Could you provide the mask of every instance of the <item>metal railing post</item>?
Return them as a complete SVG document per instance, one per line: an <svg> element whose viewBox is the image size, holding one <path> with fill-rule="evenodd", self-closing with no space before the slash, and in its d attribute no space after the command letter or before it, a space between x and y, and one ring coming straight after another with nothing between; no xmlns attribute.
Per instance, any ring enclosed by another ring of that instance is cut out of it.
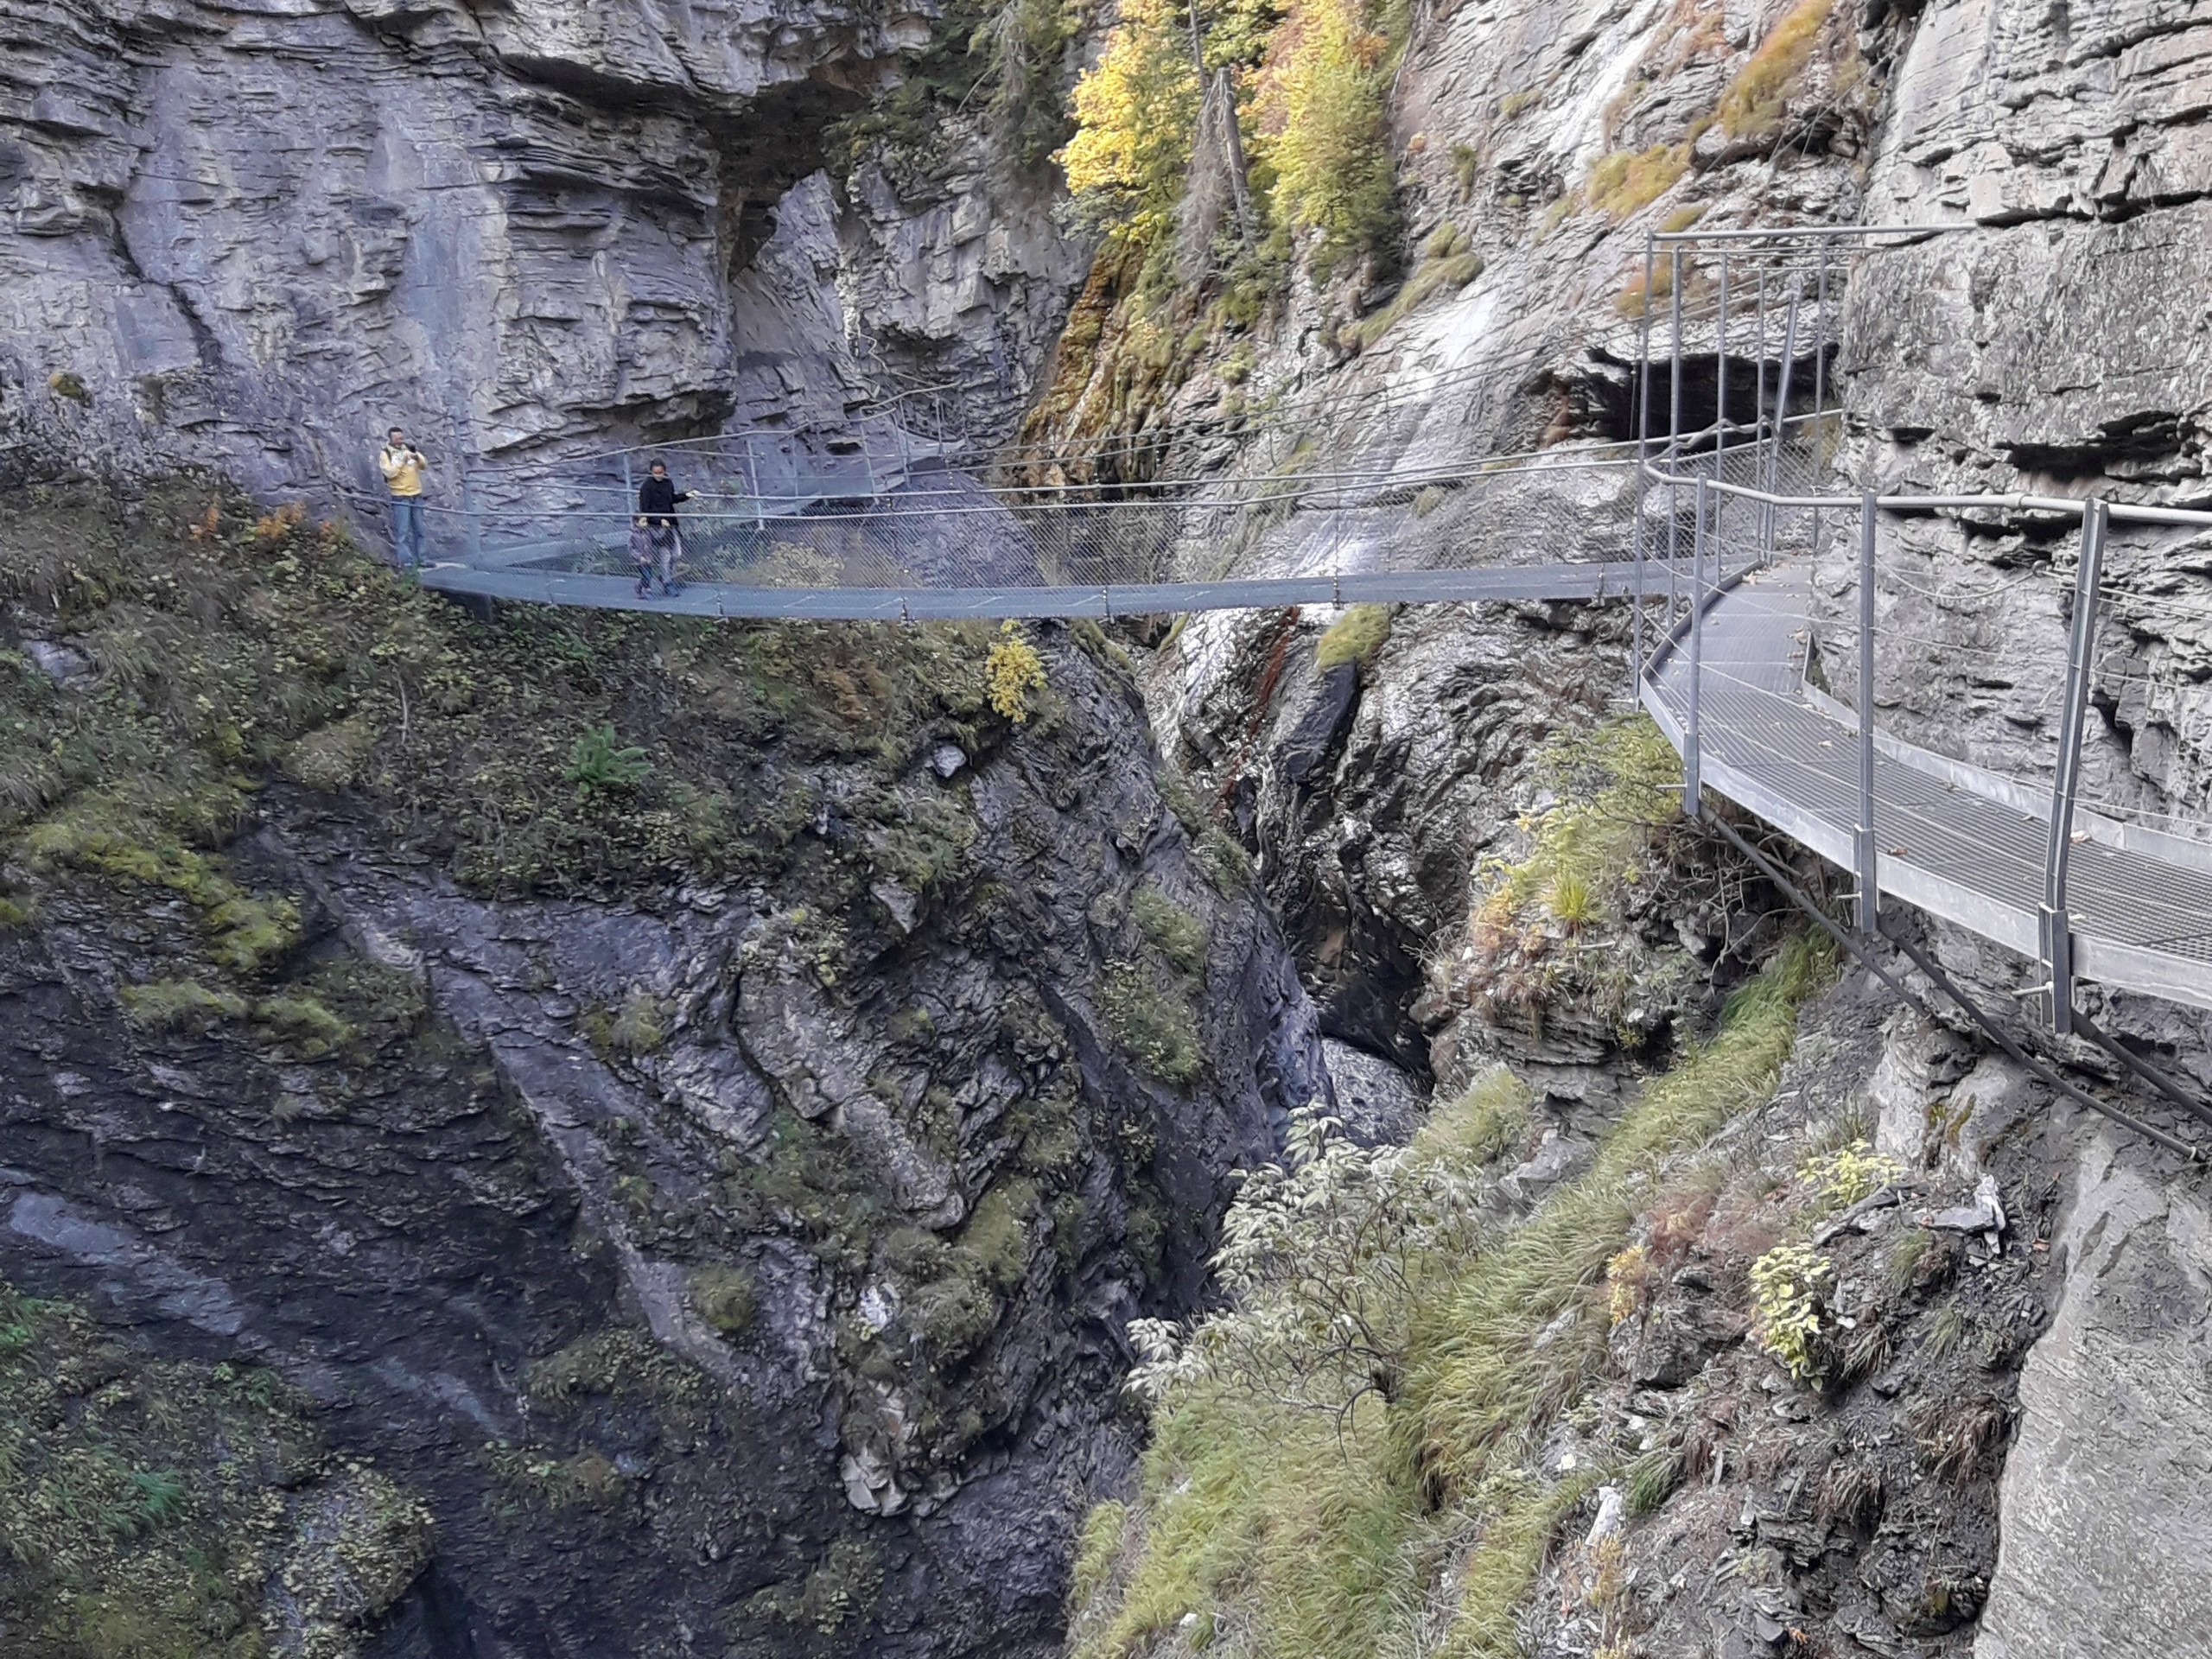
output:
<svg viewBox="0 0 2212 1659"><path fill-rule="evenodd" d="M1814 435L1815 478L1819 476L1825 427L1825 357L1827 340L1827 299L1828 271L1834 258L1835 241L1833 236L1823 239L1819 245L1815 315L1815 378L1812 429ZM1816 505L1811 512L1811 543L1816 557L1821 546L1821 512Z"/></svg>
<svg viewBox="0 0 2212 1659"><path fill-rule="evenodd" d="M1766 401L1767 382L1764 353L1768 340L1768 274L1764 265L1758 266L1756 308L1755 370L1753 423L1754 440L1752 450L1754 467L1763 449L1763 429L1769 416Z"/></svg>
<svg viewBox="0 0 2212 1659"><path fill-rule="evenodd" d="M1681 429L1682 377L1681 251L1678 244L1670 250L1671 334L1669 432L1669 478L1668 511L1668 599L1663 632L1670 632L1674 624L1678 587L1679 556L1679 486L1672 480L1679 474L1681 457L1679 446Z"/></svg>
<svg viewBox="0 0 2212 1659"><path fill-rule="evenodd" d="M1862 493L1860 523L1857 711L1858 725L1858 812L1854 832L1855 872L1858 882L1857 923L1859 931L1871 936L1877 931L1878 915L1878 868L1873 791L1875 750L1874 733L1876 497L1871 491Z"/></svg>
<svg viewBox="0 0 2212 1659"><path fill-rule="evenodd" d="M1707 480L1701 475L1694 482L1689 629L1689 669L1684 753L1683 811L1694 821L1701 813L1700 717L1703 560L1707 532Z"/></svg>
<svg viewBox="0 0 2212 1659"><path fill-rule="evenodd" d="M1715 357L1716 386L1713 426L1713 453L1711 474L1716 480L1725 476L1727 387L1729 280L1729 256L1723 251L1719 263ZM1720 535L1720 513L1726 497L1714 497L1713 534L1718 545Z"/></svg>
<svg viewBox="0 0 2212 1659"><path fill-rule="evenodd" d="M2081 550L2069 639L2068 672L2061 712L2058 752L2050 819L2044 899L2039 918L2044 968L2049 974L2052 1029L2061 1036L2072 1033L2073 944L2068 904L2068 868L2086 718L2088 685L2094 653L2095 617L2108 512L2107 503L2094 499L2085 504Z"/></svg>
<svg viewBox="0 0 2212 1659"><path fill-rule="evenodd" d="M1639 696L1643 675L1645 555L1644 551L1650 395L1650 325L1651 289L1656 271L1656 228L1647 230L1643 276L1643 295L1637 399L1637 458L1634 518L1632 529L1633 593L1631 602L1630 693L1632 701Z"/></svg>
<svg viewBox="0 0 2212 1659"><path fill-rule="evenodd" d="M1783 357L1774 407L1775 423L1769 453L1767 489L1770 494L1782 494L1780 470L1796 336L1797 321L1802 281L1793 281L1786 314ZM1770 562L1775 554L1779 509L1769 503L1765 516L1765 556Z"/></svg>

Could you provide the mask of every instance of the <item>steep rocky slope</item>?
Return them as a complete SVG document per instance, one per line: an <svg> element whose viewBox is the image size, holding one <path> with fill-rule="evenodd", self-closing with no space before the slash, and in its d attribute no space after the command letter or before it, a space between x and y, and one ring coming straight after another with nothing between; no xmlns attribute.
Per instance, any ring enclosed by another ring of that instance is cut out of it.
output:
<svg viewBox="0 0 2212 1659"><path fill-rule="evenodd" d="M4 1068L0 1274L22 1289L72 1297L142 1351L249 1358L305 1395L315 1432L395 1483L435 1535L384 1589L404 1599L378 1651L429 1654L1037 1650L1057 1630L1064 1554L1085 1491L1117 1483L1133 1447L1115 1402L1129 1318L1191 1303L1233 1168L1270 1155L1287 1111L1326 1091L1309 1007L1233 849L1194 842L1155 785L1138 704L1102 639L1053 632L1011 721L986 698L987 634L893 630L810 636L639 620L521 617L486 628L399 587L340 540L199 486L91 515L41 490L0 529L9 607ZM31 1651L69 1652L62 1608L113 1592L117 1612L188 1630L194 1607L156 1611L65 1558L53 1580L0 1571L7 1620ZM13 1484L0 1490L10 1538L35 1529ZM270 1625L247 1558L238 1618ZM68 1417L32 1424L34 1446L79 1431ZM149 1534L208 1522L198 1497Z"/></svg>
<svg viewBox="0 0 2212 1659"><path fill-rule="evenodd" d="M1139 675L1174 771L1163 815L1109 641L1047 636L1058 715L1009 733L978 713L982 639L808 646L758 630L726 652L679 630L398 615L366 701L242 719L205 664L168 702L213 766L275 766L256 809L161 772L157 742L99 752L162 783L11 873L19 1026L5 1265L176 1350L265 1359L321 1400L327 1433L429 1503L439 1541L387 1641L393 1651L592 1651L610 1643L953 1650L1051 1640L1068 1529L1089 1496L1144 1493L1113 1408L1129 1315L1189 1306L1224 1180L1319 1084L1306 1009L1235 874L1248 847L1376 1139L1410 1129L1409 1087L1436 1085L1443 1138L1503 1060L1537 1096L1468 1173L1516 1226L1583 1182L1660 1070L1694 1058L1777 929L1781 901L1709 844L1670 836L1649 886L1601 891L1547 838L1582 786L1540 753L1621 696L1619 620L1597 607L1193 619ZM4 19L0 416L46 474L74 450L134 472L214 461L266 493L346 483L387 417L427 430L442 456L520 458L755 418L826 423L903 378L961 379L977 430L1020 407L1062 474L1434 462L1626 436L1650 229L1941 218L1973 229L1860 261L1837 306L1843 478L2197 499L2204 439L2206 27L2189 3L1496 2L1358 8L1347 86L1374 92L1389 223L1357 257L1322 259L1315 226L1224 257L1228 156L1202 145L1168 276L1070 228L1019 97L1089 50L1033 7L940 16L512 7L20 10ZM1512 1636L1548 1652L2167 1652L2202 1620L2201 1517L2185 1479L2212 1416L2190 1357L2208 1275L2200 1182L1854 980L1809 1003L1773 1098L1734 1096L1716 1177L1681 1166L1621 1212L1561 1316L1590 1368L1518 1465L1461 1450L1456 1474L1531 1478L1563 1505L1513 1535ZM2047 767L2069 537L2042 524L1902 535L1882 716L1918 740L2032 779ZM2205 804L2202 549L2146 535L2120 540L2098 652L2088 789L2102 802L2188 818ZM22 611L23 824L67 810L82 710L153 689L219 603L56 574L105 561L50 541ZM1751 1344L1752 1267L1778 1241L1821 1252L1852 1331L1818 1391ZM2210 1082L2202 1020L2117 998L2098 1017ZM1141 1633L1158 1650L1259 1638L1236 1583ZM1831 1164L1864 1135L1901 1198L1836 1234ZM1459 1592L1480 1555L1423 1485L1424 1585ZM1944 963L2003 1007L2033 969L1937 931ZM1140 1517L1084 1573L1093 1636L1147 1542ZM1236 73L1266 78L1272 10L1227 6ZM1987 1174L2011 1222L1993 1241L1913 1218L1973 1203ZM1332 1540L1320 1480L1282 1506L1308 1554ZM1194 1034L1142 989L1193 990Z"/></svg>

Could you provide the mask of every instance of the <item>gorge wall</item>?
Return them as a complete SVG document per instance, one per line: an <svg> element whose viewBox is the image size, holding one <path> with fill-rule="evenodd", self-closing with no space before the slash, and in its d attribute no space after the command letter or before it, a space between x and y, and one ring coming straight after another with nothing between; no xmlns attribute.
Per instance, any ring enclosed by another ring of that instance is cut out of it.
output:
<svg viewBox="0 0 2212 1659"><path fill-rule="evenodd" d="M60 1296L163 1362L192 1357L290 1408L398 1516L390 1570L327 1616L308 1651L409 1654L1044 1651L1057 1636L1066 1550L1086 1494L1124 1478L1136 1431L1116 1403L1129 1319L1192 1302L1236 1169L1272 1155L1289 1110L1330 1094L1309 1006L1242 858L1164 803L1135 694L1103 640L1047 637L1023 721L994 712L981 632L665 630L648 653L632 626L521 618L486 628L396 584L343 539L256 529L249 505L185 483L97 513L41 486L0 525L10 628L8 908L0 914L0 1277L8 1295ZM163 1405L161 1389L65 1321L6 1349L11 1474L0 1500L0 1599L15 1652L80 1653L110 1626L290 1650L264 1534L328 1546L303 1470L234 1502L203 1459L223 1421ZM83 1492L177 1488L158 1525L103 1532ZM148 1596L170 1548L212 1563ZM54 1349L69 1351L58 1396L29 1414Z"/></svg>
<svg viewBox="0 0 2212 1659"><path fill-rule="evenodd" d="M830 128L896 81L900 57L930 42L929 16L893 8L528 5L15 6L0 23L0 279L5 282L4 422L16 440L115 470L206 463L268 493L372 487L370 457L388 424L406 424L438 459L441 496L454 505L478 465L774 419L787 427L842 427L851 407L899 389L896 374L968 384L979 428L1017 405L1059 315L1056 293L1083 251L1051 232L1049 188L1030 188L973 156L965 173L931 181L931 200L910 211L871 163L851 204L840 208L823 175Z"/></svg>
<svg viewBox="0 0 2212 1659"><path fill-rule="evenodd" d="M368 714L361 741L379 759L270 760L275 782L229 855L239 885L296 895L302 954L221 982L187 900L59 853L9 855L36 921L7 933L6 1166L0 1272L38 1292L67 1293L152 1351L274 1367L346 1450L420 1497L435 1535L370 1503L397 1566L332 1627L401 1653L1043 1651L1053 1646L1077 1517L1130 1481L1135 1427L1113 1404L1137 1313L1181 1313L1237 1165L1271 1155L1285 1115L1329 1085L1319 1043L1392 1102L1454 1095L1503 1058L1538 1088L1515 1190L1534 1201L1585 1166L1644 1068L1666 1058L1771 944L1773 897L1699 856L1630 929L1646 950L1624 1001L1562 995L1536 1020L1468 968L1486 861L1524 855L1556 793L1537 761L1624 691L1620 624L1598 607L1405 609L1325 666L1313 649L1333 613L1202 616L1137 655L1166 778L1120 682L1122 643L1056 635L1052 729L992 732L964 706L854 756L790 758L760 708L882 696L854 662L738 690L742 662L686 659L668 682L589 704L626 739L671 709L747 710L680 773L681 727L654 740L662 784L749 779L725 810L852 867L515 880L517 823L474 806L469 857L404 832L391 785L420 704L323 709L288 745ZM1974 229L1864 260L1838 308L1839 474L1916 487L2100 491L2201 505L2212 391L2212 28L2183 0L1684 5L1667 0L1473 0L1412 9L1389 82L1393 256L1292 272L1255 315L1216 305L1227 273L1201 266L1160 318L1062 213L1043 164L1009 167L989 119L932 105L935 145L838 124L876 107L946 19L818 6L17 6L0 19L0 460L10 477L219 467L267 499L366 486L365 455L401 420L467 468L766 421L834 429L870 397L917 379L951 378L976 430L1030 433L1078 475L1101 439L1155 440L1165 470L1436 463L1538 448L1570 453L1632 432L1637 290L1653 226L1965 220ZM1995 1458L1947 1497L1929 1482L1881 1545L1796 1511L1832 1446L1917 1479L1870 1402L1744 1445L1764 1459L1641 1523L1647 1654L1782 1651L1793 1629L1842 1651L2146 1654L2194 1625L2201 1528L2184 1483L2212 1416L2187 1356L2209 1269L2196 1179L2064 1114L1959 1034L1854 984L1808 1016L1811 1058L1758 1126L1777 1139L1856 1116L1929 1181L1997 1173L2016 1218L2004 1251L1948 1262L1990 1339L1990 1364L1910 1357L1885 1375L1906 1402L1982 1394L2016 1417ZM1901 733L1998 770L2044 775L2062 660L2063 536L1929 530L1899 600L1882 718ZM2113 552L2087 787L2139 810L2202 816L2212 648L2203 548L2178 537L2124 537ZM24 708L154 693L162 677L124 645L201 611L142 582L103 612L55 577L66 502L11 520L6 633L23 663ZM1719 1235L1659 1294L1681 1351L1624 1358L1607 1433L1661 1395L1738 1408L1764 1389L1713 1287L1743 1253ZM333 963L364 963L416 987L400 1020L327 995L363 1038L308 1056L264 1007ZM2171 1007L2099 1001L2098 1017L2211 1084L2204 1022ZM1117 969L1189 989L1202 1067L1163 1079L1179 1033L1132 1026ZM639 646L620 632L530 636L570 696ZM170 1027L126 1019L125 988L205 978L217 1001ZM61 773L6 801L16 838L115 780ZM2005 1003L2031 969L1938 930L1950 969ZM1719 1539L1774 1580L1745 1588L1745 1570L1654 1597ZM555 733L532 810L576 789L560 776L579 711L530 711ZM1967 1100L1989 1142L1970 1160L1919 1133ZM1910 1287L1896 1324L1909 1356L1932 1339L1934 1276ZM942 893L912 841L950 834L961 877ZM1572 1619L1534 1630L1552 1654L1595 1650ZM0 755L48 779L29 717ZM1237 882L1241 848L1285 938ZM162 544L196 557L175 507Z"/></svg>

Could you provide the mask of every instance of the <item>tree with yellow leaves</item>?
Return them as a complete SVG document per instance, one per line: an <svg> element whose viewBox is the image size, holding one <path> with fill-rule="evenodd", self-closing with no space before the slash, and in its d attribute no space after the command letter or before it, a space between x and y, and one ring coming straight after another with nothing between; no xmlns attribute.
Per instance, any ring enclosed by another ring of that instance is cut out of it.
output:
<svg viewBox="0 0 2212 1659"><path fill-rule="evenodd" d="M1384 242L1395 221L1395 169L1388 140L1386 109L1392 50L1391 40L1375 29L1368 0L1294 0L1288 14L1274 34L1261 79L1260 125L1275 176L1273 207L1280 219L1295 228L1320 231L1319 261L1324 267L1344 253Z"/></svg>
<svg viewBox="0 0 2212 1659"><path fill-rule="evenodd" d="M1147 245L1171 226L1190 156L1201 92L1191 49L1187 13L1173 0L1122 0L1118 21L1096 65L1081 77L1072 95L1077 134L1058 154L1071 191L1110 222L1114 235Z"/></svg>

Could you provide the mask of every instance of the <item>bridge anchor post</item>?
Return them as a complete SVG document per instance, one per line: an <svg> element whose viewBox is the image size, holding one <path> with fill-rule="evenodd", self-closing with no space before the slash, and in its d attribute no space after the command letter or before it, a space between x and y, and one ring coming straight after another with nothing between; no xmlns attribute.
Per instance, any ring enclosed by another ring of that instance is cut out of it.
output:
<svg viewBox="0 0 2212 1659"><path fill-rule="evenodd" d="M1878 931L1878 851L1874 824L1873 791L1874 760L1873 718L1876 519L1877 499L1871 491L1862 493L1859 580L1859 656L1857 696L1858 747L1858 817L1854 830L1855 874L1858 884L1857 921L1859 931L1871 936Z"/></svg>
<svg viewBox="0 0 2212 1659"><path fill-rule="evenodd" d="M2086 716L2088 684L2093 661L2096 612L2109 509L2102 500L2091 499L2084 505L2082 537L2069 635L2068 673L2063 704L2047 850L2045 895L2039 914L2039 941L2049 980L2052 1031L2068 1036L2073 1030L2073 950L2068 899L2069 863Z"/></svg>

